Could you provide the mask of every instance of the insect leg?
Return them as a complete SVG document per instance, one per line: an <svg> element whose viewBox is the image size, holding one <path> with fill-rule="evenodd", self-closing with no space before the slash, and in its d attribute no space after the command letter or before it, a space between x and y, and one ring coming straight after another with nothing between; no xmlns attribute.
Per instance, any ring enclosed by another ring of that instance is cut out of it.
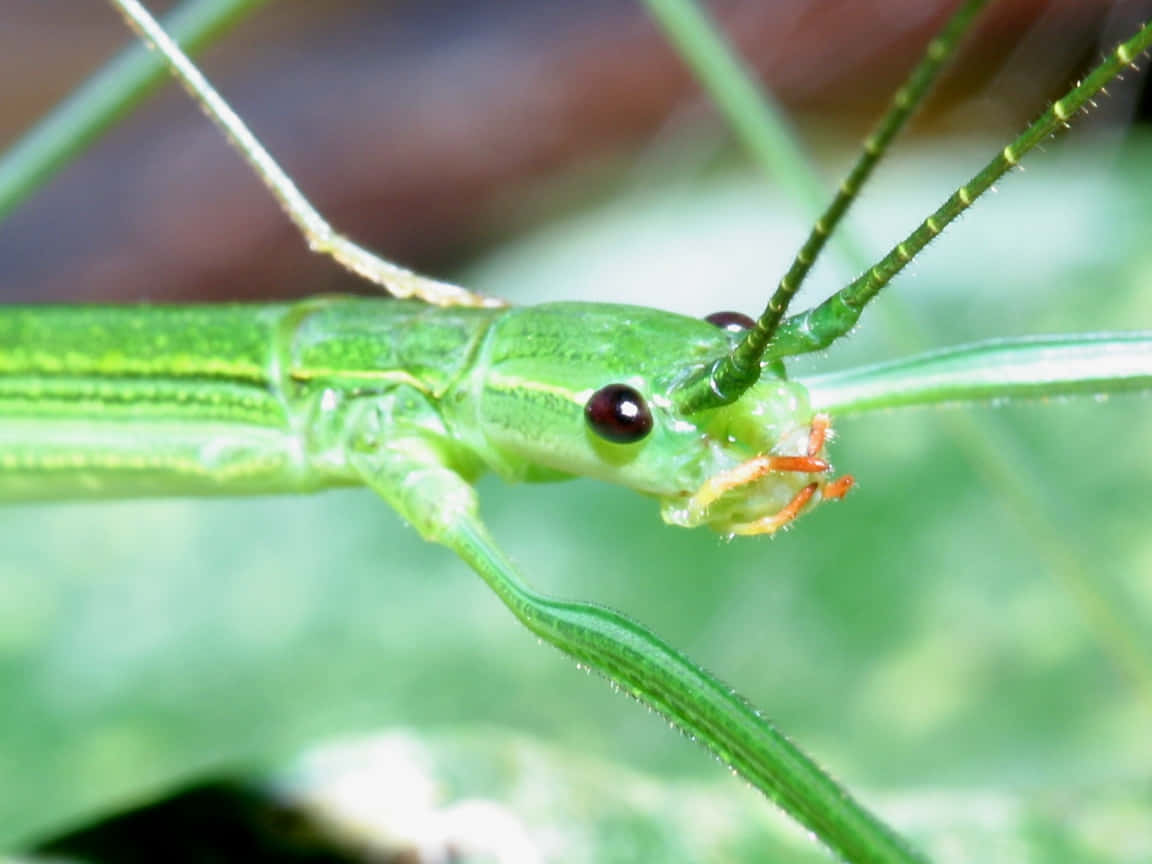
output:
<svg viewBox="0 0 1152 864"><path fill-rule="evenodd" d="M624 692L651 707L711 751L809 829L844 860L914 864L923 860L883 823L870 814L762 716L748 701L637 623L616 612L590 604L554 600L531 591L487 531L478 514L474 487L450 465L435 439L421 434L418 426L402 422L390 429L376 425L370 411L360 415L366 429L350 437L359 443L348 456L365 483L383 497L427 539L449 547L477 572L525 628L582 664L608 677ZM378 439L382 447L367 447Z"/></svg>
<svg viewBox="0 0 1152 864"><path fill-rule="evenodd" d="M277 201L283 211L300 231L313 251L330 256L345 268L382 287L397 298L414 297L439 306L502 306L504 301L472 293L458 286L424 277L381 258L335 230L312 205L239 117L138 0L110 0L137 34L164 57L172 73L254 170Z"/></svg>

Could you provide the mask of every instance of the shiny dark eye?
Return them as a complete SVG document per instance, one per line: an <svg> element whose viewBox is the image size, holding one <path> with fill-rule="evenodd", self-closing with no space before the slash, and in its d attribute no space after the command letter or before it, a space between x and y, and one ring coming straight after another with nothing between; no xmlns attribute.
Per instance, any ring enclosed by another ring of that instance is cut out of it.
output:
<svg viewBox="0 0 1152 864"><path fill-rule="evenodd" d="M613 384L604 387L592 394L585 406L585 416L591 430L600 437L615 443L633 443L642 439L650 433L653 423L652 416L644 399L635 389L623 384Z"/></svg>
<svg viewBox="0 0 1152 864"><path fill-rule="evenodd" d="M729 332L740 332L750 329L755 326L755 320L741 313L730 311L721 311L706 316L705 320L714 325Z"/></svg>

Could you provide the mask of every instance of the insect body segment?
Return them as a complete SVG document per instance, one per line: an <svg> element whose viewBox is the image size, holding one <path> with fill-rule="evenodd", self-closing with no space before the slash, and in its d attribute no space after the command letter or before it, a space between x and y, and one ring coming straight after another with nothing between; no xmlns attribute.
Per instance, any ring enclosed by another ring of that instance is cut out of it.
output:
<svg viewBox="0 0 1152 864"><path fill-rule="evenodd" d="M394 450L419 451L467 483L489 470L513 480L548 481L583 475L613 482L660 499L665 521L684 526L708 525L727 533L745 533L792 506L792 516L823 497L829 468L824 451L826 418L814 418L804 386L767 376L740 403L690 416L678 412L669 396L680 370L728 348L738 336L702 320L646 308L588 303L562 303L516 309L442 309L410 301L323 297L290 304L134 308L9 308L0 318L0 444L0 498L110 497L181 493L298 492L365 482L364 464ZM817 487L800 506L793 501L809 483Z"/></svg>

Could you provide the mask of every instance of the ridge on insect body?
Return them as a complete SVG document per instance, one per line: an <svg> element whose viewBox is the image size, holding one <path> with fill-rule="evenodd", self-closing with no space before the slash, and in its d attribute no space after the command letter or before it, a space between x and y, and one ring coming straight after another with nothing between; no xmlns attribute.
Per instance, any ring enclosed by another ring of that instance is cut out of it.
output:
<svg viewBox="0 0 1152 864"><path fill-rule="evenodd" d="M587 303L556 303L497 312L468 373L444 396L445 421L489 468L511 480L543 481L579 474L619 484L659 499L664 522L687 527L706 525L728 535L773 533L822 500L841 498L852 484L851 478L832 479L826 452L829 418L813 413L806 389L766 366L758 383L733 404L688 414L679 411L671 395L680 381L731 349L740 332L702 320L644 307Z"/></svg>

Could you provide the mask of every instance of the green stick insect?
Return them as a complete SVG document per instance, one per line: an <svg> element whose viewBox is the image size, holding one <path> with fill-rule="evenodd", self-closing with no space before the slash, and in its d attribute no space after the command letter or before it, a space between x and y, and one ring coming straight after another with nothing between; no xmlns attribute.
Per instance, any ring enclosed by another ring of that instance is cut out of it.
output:
<svg viewBox="0 0 1152 864"><path fill-rule="evenodd" d="M887 862L923 860L894 830L864 809L736 693L638 624L598 606L551 600L527 587L479 518L475 482L485 472L511 480L545 481L584 476L610 481L658 500L664 521L685 527L708 526L727 536L774 533L828 500L844 498L853 481L832 471L827 448L832 417L880 408L948 401L1147 390L1152 383L1152 338L1139 334L1016 340L967 346L892 364L797 380L784 374L788 358L826 348L852 329L865 305L934 238L1036 146L1061 128L1152 44L1152 24L1128 39L863 276L815 307L788 317L789 304L827 238L984 3L970 0L949 20L865 147L863 156L756 321L728 316L706 321L637 306L569 302L517 307L403 270L339 236L324 222L192 64L135 0L113 1L251 162L317 251L325 252L402 300L324 297L294 303L187 307L12 307L0 316L0 495L9 500L299 492L362 484L377 492L427 539L448 547L472 567L528 630L604 676L696 738L845 860ZM663 3L670 30L687 8Z"/></svg>

